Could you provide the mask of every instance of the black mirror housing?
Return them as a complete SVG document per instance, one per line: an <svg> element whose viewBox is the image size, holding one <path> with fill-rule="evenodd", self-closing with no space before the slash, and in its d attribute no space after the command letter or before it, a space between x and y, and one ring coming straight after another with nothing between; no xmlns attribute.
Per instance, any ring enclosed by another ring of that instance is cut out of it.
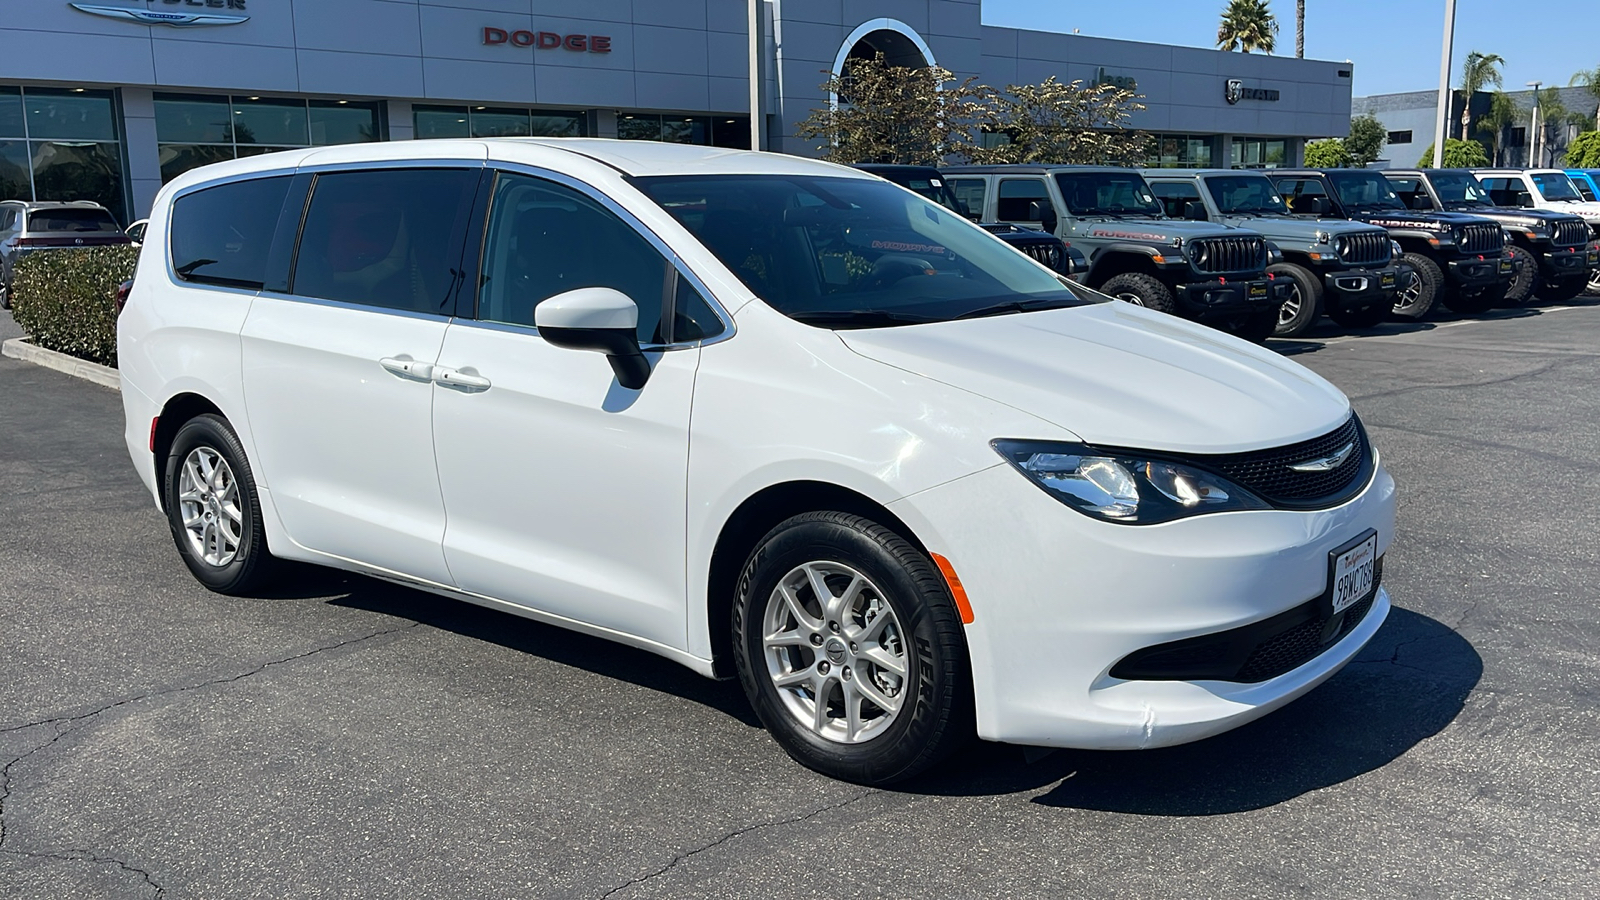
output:
<svg viewBox="0 0 1600 900"><path fill-rule="evenodd" d="M1053 235L1056 230L1059 220L1050 200L1046 199L1034 200L1030 205L1030 216L1039 221L1043 229Z"/></svg>
<svg viewBox="0 0 1600 900"><path fill-rule="evenodd" d="M649 361L644 357L634 330L619 328L574 328L547 326L539 328L539 335L552 345L568 349L604 352L620 385L626 389L637 390L644 388L651 372Z"/></svg>
<svg viewBox="0 0 1600 900"><path fill-rule="evenodd" d="M1192 221L1205 221L1209 219L1203 203L1196 201L1189 201L1185 203L1183 210L1185 219Z"/></svg>
<svg viewBox="0 0 1600 900"><path fill-rule="evenodd" d="M1332 209L1330 201L1324 197L1316 197L1311 200L1310 205L1310 210L1313 215L1323 216L1328 214Z"/></svg>

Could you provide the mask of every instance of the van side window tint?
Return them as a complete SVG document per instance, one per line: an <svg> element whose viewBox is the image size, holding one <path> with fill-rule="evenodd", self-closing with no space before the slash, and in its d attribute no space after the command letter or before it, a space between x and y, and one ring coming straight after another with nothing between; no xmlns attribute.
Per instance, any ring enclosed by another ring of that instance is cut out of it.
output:
<svg viewBox="0 0 1600 900"><path fill-rule="evenodd" d="M478 169L376 169L320 175L314 184L296 258L292 290L296 295L407 311L448 314L461 273L461 236L465 231L478 180Z"/></svg>
<svg viewBox="0 0 1600 900"><path fill-rule="evenodd" d="M997 219L1004 222L1025 221L1040 221L1040 215L1032 212L1031 205L1036 200L1046 200L1050 197L1043 179L1004 179L999 184Z"/></svg>
<svg viewBox="0 0 1600 900"><path fill-rule="evenodd" d="M964 206L966 215L980 218L985 214L986 180L979 178L954 178L947 181L958 201Z"/></svg>
<svg viewBox="0 0 1600 900"><path fill-rule="evenodd" d="M178 198L171 209L170 245L173 270L180 279L191 283L258 289L263 286L275 227L291 181L289 175L235 182L201 190Z"/></svg>
<svg viewBox="0 0 1600 900"><path fill-rule="evenodd" d="M628 223L583 193L552 181L504 172L497 179L486 240L478 308L479 320L529 326L534 325L534 309L539 303L561 293L585 287L611 287L628 296L638 307L638 336L641 344L663 344L662 317L669 267L666 258Z"/></svg>
<svg viewBox="0 0 1600 900"><path fill-rule="evenodd" d="M672 331L669 337L673 343L683 343L704 340L721 333L724 327L706 300L687 278L679 272L676 283Z"/></svg>

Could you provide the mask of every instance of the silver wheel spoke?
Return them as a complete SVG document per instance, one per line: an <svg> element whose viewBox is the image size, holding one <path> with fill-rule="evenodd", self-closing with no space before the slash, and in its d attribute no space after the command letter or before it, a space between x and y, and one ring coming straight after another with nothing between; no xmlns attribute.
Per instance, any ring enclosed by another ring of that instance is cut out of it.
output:
<svg viewBox="0 0 1600 900"><path fill-rule="evenodd" d="M806 574L823 615L824 621L834 614L837 600L827 586L824 573L815 566L806 566Z"/></svg>
<svg viewBox="0 0 1600 900"><path fill-rule="evenodd" d="M769 635L764 638L764 644L769 648L776 647L805 646L809 644L809 633L798 630L793 630Z"/></svg>
<svg viewBox="0 0 1600 900"><path fill-rule="evenodd" d="M844 682L843 698L846 715L846 738L850 741L856 740L862 729L861 704L861 697L856 687L850 682Z"/></svg>
<svg viewBox="0 0 1600 900"><path fill-rule="evenodd" d="M813 674L808 668L774 677L774 684L781 688L786 688L809 684L812 680Z"/></svg>
<svg viewBox="0 0 1600 900"><path fill-rule="evenodd" d="M863 678L859 680L857 688L864 698L886 714L891 714L897 711L899 704L894 700L883 694L869 678Z"/></svg>
<svg viewBox="0 0 1600 900"><path fill-rule="evenodd" d="M865 648L858 654L860 658L866 659L876 666L897 676L904 677L907 671L904 661L881 647Z"/></svg>
<svg viewBox="0 0 1600 900"><path fill-rule="evenodd" d="M820 733L824 731L829 723L828 716L828 709L831 692L831 684L828 680L824 680L819 683L815 698L813 729Z"/></svg>
<svg viewBox="0 0 1600 900"><path fill-rule="evenodd" d="M220 568L229 565L238 557L242 542L245 512L238 500L237 482L226 460L214 448L201 446L192 450L181 464L178 487L178 517L187 536L190 553L208 565Z"/></svg>
<svg viewBox="0 0 1600 900"><path fill-rule="evenodd" d="M801 627L813 631L820 631L824 625L821 621L813 617L803 606L794 592L785 584L780 582L777 589L781 592L782 598L789 613Z"/></svg>
<svg viewBox="0 0 1600 900"><path fill-rule="evenodd" d="M891 622L891 615L879 614L868 621L865 627L851 637L860 642L875 641L880 637L884 629Z"/></svg>
<svg viewBox="0 0 1600 900"><path fill-rule="evenodd" d="M242 511L236 506L230 503L223 503L219 507L226 517L234 523L238 524L242 524Z"/></svg>

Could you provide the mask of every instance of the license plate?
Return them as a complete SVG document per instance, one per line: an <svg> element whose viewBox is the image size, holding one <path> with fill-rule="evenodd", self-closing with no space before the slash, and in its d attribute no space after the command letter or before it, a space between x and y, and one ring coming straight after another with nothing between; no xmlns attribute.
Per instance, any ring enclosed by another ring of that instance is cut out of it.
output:
<svg viewBox="0 0 1600 900"><path fill-rule="evenodd" d="M1386 288L1393 287L1397 284L1397 279L1395 273L1382 273L1380 279L1380 286Z"/></svg>
<svg viewBox="0 0 1600 900"><path fill-rule="evenodd" d="M1330 554L1329 598L1331 606L1331 614L1337 614L1372 594L1375 588L1377 537L1376 531L1372 531Z"/></svg>
<svg viewBox="0 0 1600 900"><path fill-rule="evenodd" d="M1265 299L1268 295L1268 289L1266 284L1251 284L1249 288L1249 298L1253 300L1258 299Z"/></svg>
<svg viewBox="0 0 1600 900"><path fill-rule="evenodd" d="M1512 260L1502 259L1499 264L1499 271L1503 274L1508 274L1512 272L1513 268Z"/></svg>

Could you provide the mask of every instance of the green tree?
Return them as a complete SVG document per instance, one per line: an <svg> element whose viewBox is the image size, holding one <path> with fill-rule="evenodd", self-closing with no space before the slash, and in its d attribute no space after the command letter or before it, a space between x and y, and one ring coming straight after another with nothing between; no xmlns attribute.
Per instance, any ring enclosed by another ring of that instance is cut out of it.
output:
<svg viewBox="0 0 1600 900"><path fill-rule="evenodd" d="M1004 92L992 97L990 130L1005 132L1010 142L987 148L975 147L968 155L977 163L1113 164L1136 165L1143 163L1149 151L1150 135L1127 127L1133 113L1146 109L1139 94L1107 83L1085 87L1080 80L1062 84L1052 76L1043 83L1030 85L1008 85Z"/></svg>
<svg viewBox="0 0 1600 900"><path fill-rule="evenodd" d="M1445 140L1444 157L1444 167L1451 168L1488 167L1489 161L1483 145L1475 141L1452 139ZM1422 168L1429 168L1433 167L1434 145L1430 144L1424 152L1417 165Z"/></svg>
<svg viewBox="0 0 1600 900"><path fill-rule="evenodd" d="M1586 114L1572 112L1561 99L1560 88L1550 87L1536 92L1540 158L1529 162L1532 166L1557 165L1568 144L1567 138L1569 125L1577 124L1580 128L1588 122Z"/></svg>
<svg viewBox="0 0 1600 900"><path fill-rule="evenodd" d="M1597 106L1594 126L1596 130L1600 130L1600 64L1593 69L1581 70L1574 74L1569 84L1573 86L1583 86L1587 88L1590 94L1596 98Z"/></svg>
<svg viewBox="0 0 1600 900"><path fill-rule="evenodd" d="M1217 46L1219 50L1248 52L1259 50L1271 55L1275 48L1275 37L1279 29L1275 16L1270 11L1268 0L1230 0L1223 10L1217 33Z"/></svg>
<svg viewBox="0 0 1600 900"><path fill-rule="evenodd" d="M1567 146L1567 164L1574 168L1600 168L1600 130L1583 133L1576 138Z"/></svg>
<svg viewBox="0 0 1600 900"><path fill-rule="evenodd" d="M1353 167L1364 167L1378 159L1387 138L1387 131L1384 125L1375 117L1369 113L1352 119L1349 135L1344 141L1345 147L1351 157Z"/></svg>
<svg viewBox="0 0 1600 900"><path fill-rule="evenodd" d="M871 60L847 59L842 76L831 76L821 87L837 96L839 102L814 111L797 126L796 134L802 138L821 139L822 158L839 163L871 162L928 165L941 165L947 156L966 156L973 146L973 134L989 119L990 89L975 84L975 77L956 84L952 72L939 67L909 67L887 66L881 53Z"/></svg>
<svg viewBox="0 0 1600 900"><path fill-rule="evenodd" d="M1523 110L1510 95L1497 89L1491 97L1490 111L1479 121L1478 132L1490 140L1490 153L1494 165L1500 165L1504 147L1504 141L1506 130L1514 125L1523 116Z"/></svg>
<svg viewBox="0 0 1600 900"><path fill-rule="evenodd" d="M1471 120L1470 106L1473 95L1491 84L1498 89L1502 84L1502 77L1499 68L1506 62L1497 54L1485 54L1473 49L1468 53L1464 62L1458 94L1462 99L1461 140L1468 140Z"/></svg>
<svg viewBox="0 0 1600 900"><path fill-rule="evenodd" d="M1309 142L1305 145L1304 162L1306 167L1323 169L1328 168L1348 168L1353 166L1353 159L1344 140L1336 138Z"/></svg>

